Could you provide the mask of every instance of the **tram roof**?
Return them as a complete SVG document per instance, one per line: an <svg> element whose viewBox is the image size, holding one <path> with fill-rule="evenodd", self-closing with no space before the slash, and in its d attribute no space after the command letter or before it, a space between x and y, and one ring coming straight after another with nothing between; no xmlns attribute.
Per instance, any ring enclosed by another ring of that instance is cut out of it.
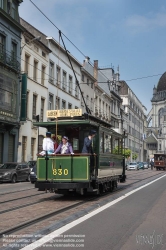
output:
<svg viewBox="0 0 166 250"><path fill-rule="evenodd" d="M57 121L58 126L59 125L78 125L90 124L95 126L99 126L101 125L107 128L112 128L112 125L98 118L88 114L89 115L84 115L77 117L64 117L58 118L56 122L56 120L56 119L52 119L52 121L42 122L34 122L33 125L36 126L42 127L50 129L50 128L55 126L55 125Z"/></svg>

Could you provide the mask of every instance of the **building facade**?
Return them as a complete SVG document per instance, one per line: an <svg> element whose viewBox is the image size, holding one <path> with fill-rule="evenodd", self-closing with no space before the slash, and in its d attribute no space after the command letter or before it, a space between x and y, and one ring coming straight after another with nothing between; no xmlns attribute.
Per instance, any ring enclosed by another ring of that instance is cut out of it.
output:
<svg viewBox="0 0 166 250"><path fill-rule="evenodd" d="M166 83L165 85L166 79L166 71L161 77L158 82L157 87L154 86L153 91L153 96L151 100L152 106L152 108L148 115L148 124L146 136L146 142L148 151L148 155L149 159L153 158L154 157L154 153L161 153L166 154Z"/></svg>
<svg viewBox="0 0 166 250"><path fill-rule="evenodd" d="M123 133L123 117L122 100L119 94L119 90L120 86L118 82L119 80L119 73L115 73L113 69L111 68L100 68L98 65L98 60L95 60L93 65L87 60L85 60L83 64L84 69L92 75L93 75L95 81L94 84L94 101L93 106L94 104L94 110L93 114L99 118L109 123L111 123L113 129L114 129L119 133ZM89 97L89 94L93 91L90 91L87 87L85 91L84 90L84 95Z"/></svg>
<svg viewBox="0 0 166 250"><path fill-rule="evenodd" d="M80 78L81 74L80 69L83 65L77 61L69 52L67 57L67 55L65 49L52 37L46 37L46 38L48 42L48 46L52 52L49 56L49 68L48 91L48 110L65 109L76 109L80 108L80 93L78 85L76 81L80 82ZM73 73L72 66L74 70L74 72ZM70 64L71 61L72 67ZM69 60L70 57L70 62Z"/></svg>
<svg viewBox="0 0 166 250"><path fill-rule="evenodd" d="M34 122L38 121L40 122L53 120L46 117L46 110L67 109L77 109L81 107L80 94L80 90L75 78L80 82L81 70L82 64L77 61L70 53L68 57L64 48L52 37L48 37L30 24L21 18L20 21L25 30L22 35L21 56L22 60L21 69L22 74L27 74L26 115L26 120L21 122L19 137L18 160L23 161L36 160L37 156L36 154L42 150L42 142L46 132L45 128L33 126ZM56 134L56 123L55 128L54 134ZM71 68L69 58L72 64ZM74 73L72 69L72 66L74 68ZM40 38L40 40L35 38Z"/></svg>
<svg viewBox="0 0 166 250"><path fill-rule="evenodd" d="M83 111L83 113L90 113L91 115L95 115L95 89L97 80L95 79L93 75L93 71L91 72L86 66L88 62L89 64L89 59L88 57L83 61L83 65L81 68L81 79L80 86L82 94L83 95L80 95L81 104L81 108Z"/></svg>
<svg viewBox="0 0 166 250"><path fill-rule="evenodd" d="M130 161L146 161L148 156L147 155L146 145L144 144L145 124L146 119L145 112L146 108L145 107L127 84L125 81L120 81L121 85L120 91L120 95L123 101L122 105L123 105L125 111L128 115L128 119L127 130L128 137L126 141L126 147L128 147L131 151Z"/></svg>
<svg viewBox="0 0 166 250"><path fill-rule="evenodd" d="M21 32L23 31L23 27L20 25L18 9L23 0L4 1L2 0L0 2L0 67L0 163L8 161L17 161L18 142L20 121L20 82L21 78L20 69L20 58L21 36Z"/></svg>
<svg viewBox="0 0 166 250"><path fill-rule="evenodd" d="M49 54L51 51L46 45L47 43L46 36L42 33L36 29L24 20L20 19L21 24L24 28L24 31L22 35L21 54L21 73L26 74L27 78L26 101L25 119L21 123L19 134L18 160L19 161L23 161L36 160L38 151L39 153L42 149L42 142L44 137L46 133L46 129L40 127L36 127L32 124L37 121L47 121L46 115L48 96L48 89L49 67Z"/></svg>

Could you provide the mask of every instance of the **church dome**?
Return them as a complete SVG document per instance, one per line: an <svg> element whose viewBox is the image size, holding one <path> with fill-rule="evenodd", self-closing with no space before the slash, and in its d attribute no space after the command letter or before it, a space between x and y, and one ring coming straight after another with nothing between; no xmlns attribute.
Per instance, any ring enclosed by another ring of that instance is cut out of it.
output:
<svg viewBox="0 0 166 250"><path fill-rule="evenodd" d="M157 87L157 92L163 91L166 90L166 71L161 77L159 80Z"/></svg>

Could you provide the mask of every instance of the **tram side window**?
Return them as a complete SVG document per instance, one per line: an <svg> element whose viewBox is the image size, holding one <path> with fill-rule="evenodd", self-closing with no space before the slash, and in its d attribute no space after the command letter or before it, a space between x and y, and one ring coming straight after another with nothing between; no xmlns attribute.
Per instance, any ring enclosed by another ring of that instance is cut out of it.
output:
<svg viewBox="0 0 166 250"><path fill-rule="evenodd" d="M107 152L111 153L111 136L106 134L105 134L104 139L104 152L107 153Z"/></svg>
<svg viewBox="0 0 166 250"><path fill-rule="evenodd" d="M79 140L75 138L73 138L73 148L74 152L76 149L78 152L79 148Z"/></svg>
<svg viewBox="0 0 166 250"><path fill-rule="evenodd" d="M121 154L122 149L121 145L120 140L119 138L113 138L113 153L116 154Z"/></svg>
<svg viewBox="0 0 166 250"><path fill-rule="evenodd" d="M98 152L97 145L97 134L93 139L92 146L93 144L93 152L96 153Z"/></svg>

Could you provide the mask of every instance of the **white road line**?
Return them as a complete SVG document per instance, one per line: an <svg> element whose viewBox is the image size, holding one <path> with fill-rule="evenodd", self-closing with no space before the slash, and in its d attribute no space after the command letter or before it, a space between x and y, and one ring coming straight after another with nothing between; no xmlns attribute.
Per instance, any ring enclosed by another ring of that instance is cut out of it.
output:
<svg viewBox="0 0 166 250"><path fill-rule="evenodd" d="M131 191L120 197L111 202L110 202L82 217L64 226L45 236L33 243L21 249L22 250L33 250L39 247L58 236L70 229L74 227L79 224L95 215L112 206L122 200L136 192L144 188L161 179L162 178L166 177L166 174L162 176L140 187L135 189L136 190Z"/></svg>

